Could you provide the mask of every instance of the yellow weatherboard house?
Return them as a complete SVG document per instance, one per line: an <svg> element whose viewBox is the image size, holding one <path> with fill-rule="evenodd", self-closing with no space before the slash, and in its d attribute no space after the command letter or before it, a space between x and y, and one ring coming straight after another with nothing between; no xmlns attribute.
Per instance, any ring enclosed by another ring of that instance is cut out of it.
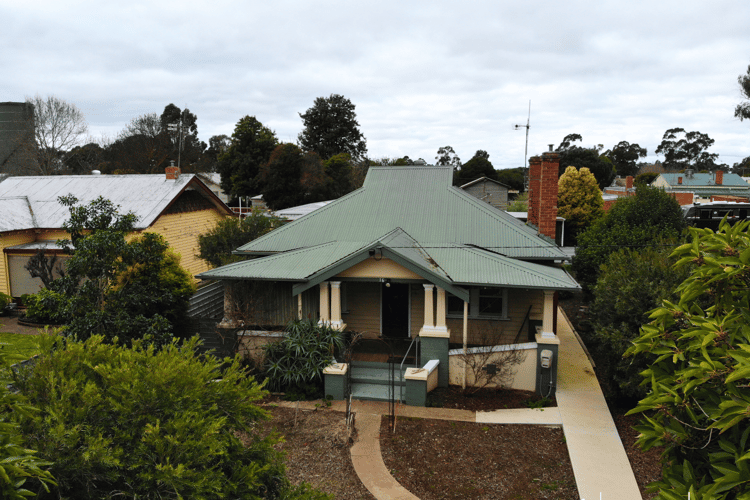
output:
<svg viewBox="0 0 750 500"><path fill-rule="evenodd" d="M101 196L119 206L122 213L133 212L138 218L136 225L137 232L154 232L163 236L172 250L181 256L181 265L193 275L207 270L209 265L195 256L198 252L198 236L208 231L221 219L233 213L195 174L181 174L177 167L168 167L163 175L84 175L0 177L0 249L2 256L0 267L0 291L14 297L38 292L43 283L37 278L32 279L24 267L29 258L42 249L49 255L57 254L62 261L66 258L57 244L57 240L70 238L61 226L69 217L69 210L58 202L58 197L73 194L83 205Z"/></svg>

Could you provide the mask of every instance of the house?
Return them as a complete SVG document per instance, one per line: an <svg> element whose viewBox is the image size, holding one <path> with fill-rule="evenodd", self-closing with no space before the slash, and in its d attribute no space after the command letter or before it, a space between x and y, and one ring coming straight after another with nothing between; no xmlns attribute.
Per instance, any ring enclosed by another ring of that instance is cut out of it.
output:
<svg viewBox="0 0 750 500"><path fill-rule="evenodd" d="M198 236L212 228L221 219L233 213L195 174L181 174L178 167L168 167L164 175L83 175L0 177L0 249L3 253L0 268L0 291L15 297L28 293L36 293L42 285L38 278L32 279L24 267L30 257L42 249L49 254L57 254L61 260L66 259L56 241L70 237L61 227L69 216L68 208L58 202L58 197L71 194L84 204L101 196L120 206L122 212L133 211L138 217L136 228L138 232L147 231L161 234L173 250L181 256L181 265L193 275L208 269L208 264L195 256L198 252Z"/></svg>
<svg viewBox="0 0 750 500"><path fill-rule="evenodd" d="M237 249L236 254L261 257L224 266L199 274L199 278L221 280L225 283L225 316L222 326L255 325L270 328L296 318L313 318L340 330L361 332L366 337L388 339L393 344L408 345L417 338L421 345L420 365L436 366L437 383L442 386L459 379L449 348L479 344L488 331L497 345L521 342L535 353L539 344L552 353L556 348L556 291L578 289L577 283L558 265L569 257L554 243L559 155L552 152L530 159L531 172L529 218L533 228L452 185L453 168L432 166L371 167L362 187ZM535 387L536 356L532 356L531 390Z"/></svg>
<svg viewBox="0 0 750 500"><path fill-rule="evenodd" d="M503 210L507 208L510 187L492 179L486 177L482 177L460 186L466 192L479 199L488 203L498 209Z"/></svg>
<svg viewBox="0 0 750 500"><path fill-rule="evenodd" d="M329 204L332 200L315 202L293 207L291 207L275 211L273 214L278 217L291 221L295 220Z"/></svg>
<svg viewBox="0 0 750 500"><path fill-rule="evenodd" d="M718 170L713 173L695 173L689 169L682 173L662 173L652 182L652 186L660 187L671 193L691 193L694 198L687 203L681 201L681 205L687 204L694 201L702 202L715 201L739 201L738 198L750 202L750 185L742 179L739 175Z"/></svg>

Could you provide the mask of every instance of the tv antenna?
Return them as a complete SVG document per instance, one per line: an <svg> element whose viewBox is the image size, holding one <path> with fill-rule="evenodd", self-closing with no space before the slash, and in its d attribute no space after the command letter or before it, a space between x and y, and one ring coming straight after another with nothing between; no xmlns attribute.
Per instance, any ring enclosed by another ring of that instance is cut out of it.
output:
<svg viewBox="0 0 750 500"><path fill-rule="evenodd" d="M528 144L528 140L530 124L530 110L531 102L529 99L529 107L527 121L526 125L518 124L514 125L514 130L518 130L522 128L526 128L526 135L525 150L523 167L524 169L524 189L528 192L529 182L529 175L527 161Z"/></svg>

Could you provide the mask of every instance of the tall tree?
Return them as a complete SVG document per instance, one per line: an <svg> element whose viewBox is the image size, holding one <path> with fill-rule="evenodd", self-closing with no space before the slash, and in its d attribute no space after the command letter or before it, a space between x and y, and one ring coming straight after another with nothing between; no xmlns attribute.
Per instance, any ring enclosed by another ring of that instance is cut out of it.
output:
<svg viewBox="0 0 750 500"><path fill-rule="evenodd" d="M559 176L563 175L568 166L574 166L579 169L582 168L588 168L595 177L600 188L603 188L610 185L615 177L615 169L613 163L606 156L598 154L602 145L592 148L581 147L573 143L582 141L582 135L573 133L566 136L558 147L557 151L560 155L559 172Z"/></svg>
<svg viewBox="0 0 750 500"><path fill-rule="evenodd" d="M637 160L647 155L647 149L640 147L638 143L631 144L626 141L621 141L611 149L606 151L603 155L609 158L616 168L616 173L621 177L637 175L638 169Z"/></svg>
<svg viewBox="0 0 750 500"><path fill-rule="evenodd" d="M500 182L519 192L519 193L524 191L524 167L518 167L514 168L496 170L496 179Z"/></svg>
<svg viewBox="0 0 750 500"><path fill-rule="evenodd" d="M327 190L330 198L338 198L354 190L352 177L353 173L353 168L349 155L345 153L341 153L330 158L323 163L325 175L328 179L329 186Z"/></svg>
<svg viewBox="0 0 750 500"><path fill-rule="evenodd" d="M558 186L558 215L566 219L566 231L573 241L569 244L574 244L579 233L589 226L602 215L603 200L601 191L594 176L589 169L584 167L578 170L570 165L559 179Z"/></svg>
<svg viewBox="0 0 750 500"><path fill-rule="evenodd" d="M735 110L735 117L739 118L741 121L745 119L750 119L750 64L746 74L738 76L738 81L740 88L740 93L745 100L739 104L737 106Z"/></svg>
<svg viewBox="0 0 750 500"><path fill-rule="evenodd" d="M479 149L470 160L461 166L458 170L454 171L454 179L453 184L459 186L481 177L485 177L496 180L496 172L492 164L489 160L489 154L485 151Z"/></svg>
<svg viewBox="0 0 750 500"><path fill-rule="evenodd" d="M445 146L439 148L437 152L436 160L436 165L441 166L452 166L455 171L462 166L460 159L451 146Z"/></svg>
<svg viewBox="0 0 750 500"><path fill-rule="evenodd" d="M367 150L365 138L359 129L359 124L356 118L355 105L343 95L331 94L328 98L322 97L316 98L313 106L304 113L300 113L305 128L298 136L298 144L303 150L317 153L325 161L336 154L345 153L349 154L353 161L358 161L366 156Z"/></svg>
<svg viewBox="0 0 750 500"><path fill-rule="evenodd" d="M656 150L656 154L665 154L664 169L675 171L689 168L699 170L716 169L716 161L718 154L710 153L706 151L716 142L707 135L697 131L687 132L682 128L671 128L664 133L662 141Z"/></svg>
<svg viewBox="0 0 750 500"><path fill-rule="evenodd" d="M304 154L299 147L291 143L284 143L277 146L273 151L268 162L261 167L261 177L263 185L263 197L267 206L273 210L277 210L303 204L304 194L301 183L304 161Z"/></svg>
<svg viewBox="0 0 750 500"><path fill-rule="evenodd" d="M76 106L54 96L49 96L45 98L38 95L32 98L27 98L26 102L34 106L35 135L37 146L37 159L39 170L42 175L49 175L60 172L63 168L62 161L62 155L80 143L87 131L87 125L83 114Z"/></svg>
<svg viewBox="0 0 750 500"><path fill-rule="evenodd" d="M246 116L238 121L227 150L218 156L217 170L221 175L221 189L232 197L243 196L254 196L260 193L260 180L258 176L261 166L267 162L278 143L275 132L265 126L253 116Z"/></svg>

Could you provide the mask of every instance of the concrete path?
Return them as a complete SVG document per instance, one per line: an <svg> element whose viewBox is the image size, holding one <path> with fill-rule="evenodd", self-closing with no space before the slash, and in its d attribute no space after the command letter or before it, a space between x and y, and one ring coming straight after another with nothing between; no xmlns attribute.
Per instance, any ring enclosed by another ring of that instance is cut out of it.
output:
<svg viewBox="0 0 750 500"><path fill-rule="evenodd" d="M630 500L642 498L628 458L591 365L563 311L558 309L558 335L560 339L558 374L558 386L556 396L559 411L580 498L587 500Z"/></svg>

